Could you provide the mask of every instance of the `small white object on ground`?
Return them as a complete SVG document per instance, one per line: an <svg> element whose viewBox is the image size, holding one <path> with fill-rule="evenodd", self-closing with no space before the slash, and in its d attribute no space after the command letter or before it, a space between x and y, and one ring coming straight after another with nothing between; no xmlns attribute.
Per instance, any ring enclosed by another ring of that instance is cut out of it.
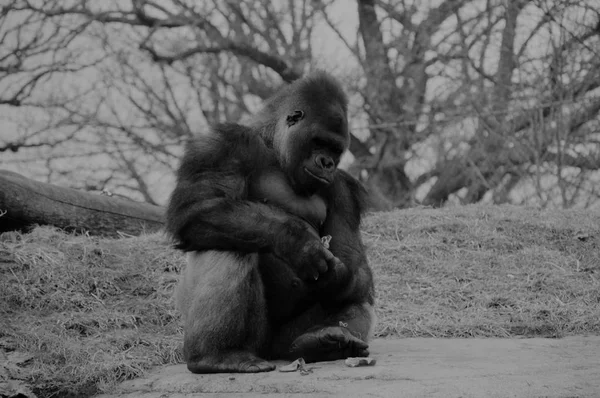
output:
<svg viewBox="0 0 600 398"><path fill-rule="evenodd" d="M350 357L345 360L346 367L347 366L351 367L368 366L374 366L376 363L376 359L369 357Z"/></svg>

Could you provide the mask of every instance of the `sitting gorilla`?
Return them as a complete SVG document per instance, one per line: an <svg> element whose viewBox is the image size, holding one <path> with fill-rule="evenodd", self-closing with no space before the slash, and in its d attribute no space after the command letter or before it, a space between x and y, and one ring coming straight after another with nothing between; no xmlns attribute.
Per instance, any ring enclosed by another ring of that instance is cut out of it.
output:
<svg viewBox="0 0 600 398"><path fill-rule="evenodd" d="M367 195L359 183L347 173L337 168L341 155L348 147L347 97L336 80L324 72L317 72L283 88L271 98L248 125L230 124L218 125L188 144L177 174L177 184L167 208L167 229L177 242L177 247L187 253L187 263L176 292L176 301L184 320L184 357L191 372L198 373L271 371L276 367L268 359L293 359L301 357L310 362L368 355L368 341L374 325L374 286L359 229ZM320 236L332 236L329 248L322 244Z"/></svg>

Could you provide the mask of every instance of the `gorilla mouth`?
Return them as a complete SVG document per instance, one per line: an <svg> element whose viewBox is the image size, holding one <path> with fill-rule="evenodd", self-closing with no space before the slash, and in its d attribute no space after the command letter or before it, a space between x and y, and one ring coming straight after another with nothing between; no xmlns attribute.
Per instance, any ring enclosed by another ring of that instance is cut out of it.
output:
<svg viewBox="0 0 600 398"><path fill-rule="evenodd" d="M323 177L317 175L312 172L306 167L304 167L304 171L313 178L316 179L325 184L329 184L330 182L329 180Z"/></svg>

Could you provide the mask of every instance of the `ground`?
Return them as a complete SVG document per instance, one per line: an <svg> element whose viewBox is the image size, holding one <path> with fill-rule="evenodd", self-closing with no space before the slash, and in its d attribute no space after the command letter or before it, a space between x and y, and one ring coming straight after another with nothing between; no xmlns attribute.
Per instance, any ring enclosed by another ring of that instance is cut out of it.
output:
<svg viewBox="0 0 600 398"><path fill-rule="evenodd" d="M192 375L183 364L159 368L143 378L124 383L111 394L98 398L156 398L160 397L179 398L196 396L202 392L214 397L266 397L298 395L304 397L339 396L348 397L425 397L432 398L485 397L596 397L600 395L600 337L569 337L564 339L480 339L436 339L416 338L376 340L373 345L373 357L377 359L376 366L353 368L345 366L343 361L308 364L306 374L273 372L262 374L240 375L231 374L211 375Z"/></svg>
<svg viewBox="0 0 600 398"><path fill-rule="evenodd" d="M502 338L545 337L560 342L571 336L600 336L600 213L584 210L547 210L508 206L467 206L441 209L420 208L368 215L363 222L363 235L376 280L378 324L375 337L389 341L411 337L450 338ZM82 397L114 392L121 382L138 379L161 366L180 364L182 335L179 317L173 306L172 291L184 262L181 254L171 249L164 235L159 234L111 239L68 234L45 226L26 234L6 233L0 236L0 394L20 388L25 396ZM375 370L386 365L380 357Z"/></svg>

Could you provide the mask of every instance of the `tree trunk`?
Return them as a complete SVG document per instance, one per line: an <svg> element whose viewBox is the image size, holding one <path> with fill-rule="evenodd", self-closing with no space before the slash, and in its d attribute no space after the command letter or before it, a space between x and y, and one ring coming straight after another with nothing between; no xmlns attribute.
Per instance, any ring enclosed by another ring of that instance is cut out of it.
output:
<svg viewBox="0 0 600 398"><path fill-rule="evenodd" d="M494 181L501 181L507 171L501 158L506 151L516 151L506 147L508 137L515 132L514 127L509 125L505 112L508 108L511 97L512 83L512 77L515 67L514 43L516 35L517 18L528 0L505 1L505 24L502 35L502 39L497 71L495 75L495 84L491 109L494 113L494 118L489 117L480 123L478 134L478 142L471 146L468 152L459 158L452 159L439 165L440 175L423 201L423 205L440 206L446 203L450 195L466 187L469 191L465 197L465 203L475 203L480 201L488 190L495 186Z"/></svg>
<svg viewBox="0 0 600 398"><path fill-rule="evenodd" d="M84 192L35 181L16 173L0 169L0 232L12 230L22 230L35 224L43 224L52 225L66 230L86 232L96 235L110 236L117 237L119 232L128 234L137 235L143 232L153 232L161 229L164 222L164 209L158 206Z"/></svg>

